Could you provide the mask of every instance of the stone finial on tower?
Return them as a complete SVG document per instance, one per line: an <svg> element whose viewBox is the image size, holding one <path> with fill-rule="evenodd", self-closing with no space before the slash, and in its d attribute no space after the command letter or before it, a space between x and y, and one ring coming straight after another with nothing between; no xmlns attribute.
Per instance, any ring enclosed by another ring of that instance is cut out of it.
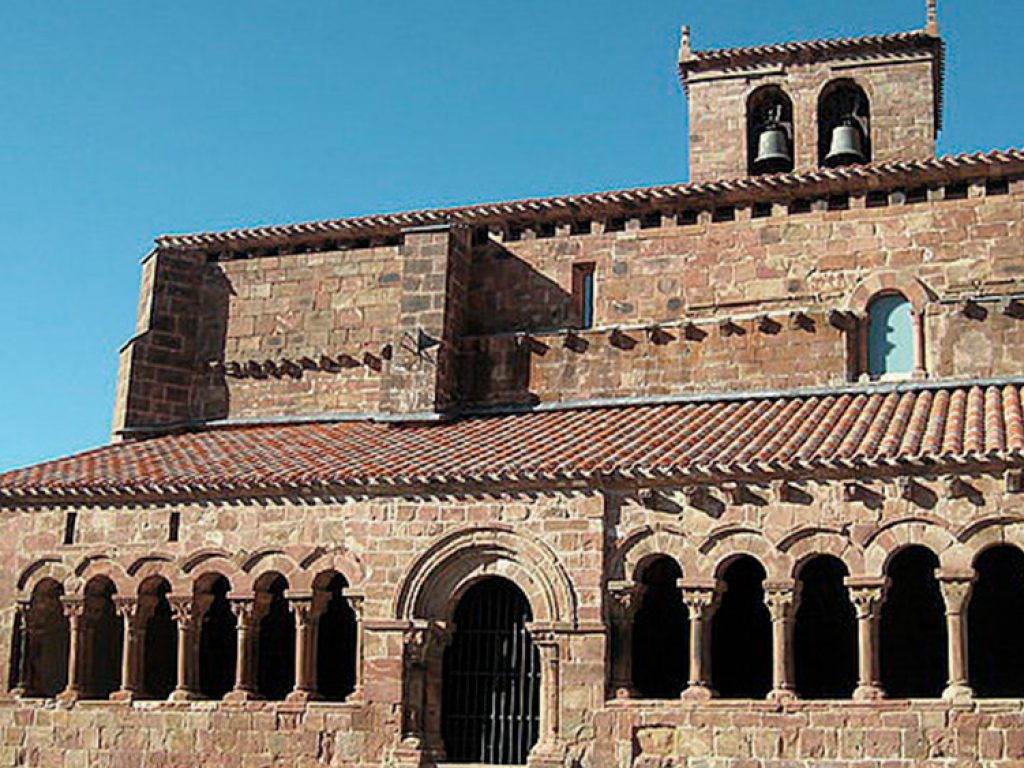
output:
<svg viewBox="0 0 1024 768"><path fill-rule="evenodd" d="M939 35L938 10L938 0L927 0L928 21L925 30L928 34L938 37Z"/></svg>
<svg viewBox="0 0 1024 768"><path fill-rule="evenodd" d="M679 54L679 61L682 62L688 61L692 58L691 35L691 28L688 26L683 26L681 30L681 40Z"/></svg>

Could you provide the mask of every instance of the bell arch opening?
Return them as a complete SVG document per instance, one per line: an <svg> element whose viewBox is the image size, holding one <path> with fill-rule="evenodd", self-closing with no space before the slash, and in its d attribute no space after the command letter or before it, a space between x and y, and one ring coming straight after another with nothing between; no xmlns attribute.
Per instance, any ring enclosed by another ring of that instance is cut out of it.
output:
<svg viewBox="0 0 1024 768"><path fill-rule="evenodd" d="M969 679L976 697L1024 697L1024 656L1020 651L1021 640L1024 635L1024 554L1014 546L1001 545L985 550L975 561L977 579L973 586L968 608Z"/></svg>
<svg viewBox="0 0 1024 768"><path fill-rule="evenodd" d="M794 169L793 129L793 107L791 99L779 86L769 85L757 89L749 96L747 104L747 147L748 171L751 175L788 172Z"/></svg>
<svg viewBox="0 0 1024 768"><path fill-rule="evenodd" d="M802 699L838 699L851 697L857 684L858 651L856 616L843 580L848 573L846 566L837 558L827 555L818 555L807 561L799 570L799 599L794 628L795 688Z"/></svg>
<svg viewBox="0 0 1024 768"><path fill-rule="evenodd" d="M872 154L870 101L864 89L853 81L844 79L831 82L822 90L818 104L818 143L819 165L823 167L838 167L872 162Z"/></svg>
<svg viewBox="0 0 1024 768"><path fill-rule="evenodd" d="M526 627L533 614L527 598L513 582L499 577L486 577L467 589L459 601L454 614L455 632L443 656L441 729L448 761L459 763L478 763L522 766L539 736L541 667L539 653Z"/></svg>
<svg viewBox="0 0 1024 768"><path fill-rule="evenodd" d="M772 677L772 633L770 616L766 605L763 584L766 574L761 564L751 556L743 555L732 561L724 570L722 577L726 588L712 621L711 651L712 663L711 673L713 687L722 698L755 699L765 697L771 689Z"/></svg>
<svg viewBox="0 0 1024 768"><path fill-rule="evenodd" d="M689 673L688 657L689 621L677 580L683 575L678 565L671 557L659 556L644 568L641 579L643 590L640 606L634 620L632 658L633 684L640 698L678 698L686 686Z"/></svg>
<svg viewBox="0 0 1024 768"><path fill-rule="evenodd" d="M897 553L890 562L886 570L890 583L881 611L880 632L880 653L881 675L884 690L891 698L936 698L942 695L946 679L947 635L944 604L936 574L939 563L938 557L930 550L921 546L910 546Z"/></svg>

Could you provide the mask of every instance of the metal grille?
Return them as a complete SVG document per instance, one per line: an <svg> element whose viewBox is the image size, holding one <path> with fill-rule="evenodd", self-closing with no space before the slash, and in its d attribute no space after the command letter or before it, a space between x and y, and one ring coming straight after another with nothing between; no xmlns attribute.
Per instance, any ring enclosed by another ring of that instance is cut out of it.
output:
<svg viewBox="0 0 1024 768"><path fill-rule="evenodd" d="M503 579L493 578L479 583L468 591L461 601L455 615L456 633L444 657L442 722L447 758L453 762L523 765L539 734L540 668L539 655L526 628L530 615L529 604L517 587Z"/></svg>

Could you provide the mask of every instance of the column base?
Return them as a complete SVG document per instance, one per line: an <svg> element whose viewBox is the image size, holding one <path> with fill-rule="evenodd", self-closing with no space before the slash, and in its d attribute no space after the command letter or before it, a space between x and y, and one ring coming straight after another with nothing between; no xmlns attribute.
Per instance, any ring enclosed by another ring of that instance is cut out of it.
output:
<svg viewBox="0 0 1024 768"><path fill-rule="evenodd" d="M563 746L557 743L541 741L536 744L529 754L527 760L527 764L528 768L563 768L565 761L565 750Z"/></svg>
<svg viewBox="0 0 1024 768"><path fill-rule="evenodd" d="M135 692L128 689L119 689L111 694L109 698L111 701L124 702L132 702L135 698Z"/></svg>
<svg viewBox="0 0 1024 768"><path fill-rule="evenodd" d="M66 703L72 703L78 701L82 696L81 692L77 689L66 689L57 694L56 699L59 701Z"/></svg>
<svg viewBox="0 0 1024 768"><path fill-rule="evenodd" d="M399 768L425 768L432 763L427 756L422 748L420 738L416 736L405 736L392 753L392 764Z"/></svg>
<svg viewBox="0 0 1024 768"><path fill-rule="evenodd" d="M195 692L185 689L179 689L174 690L169 696L167 701L176 702L183 702L199 700L201 697Z"/></svg>
<svg viewBox="0 0 1024 768"><path fill-rule="evenodd" d="M781 689L772 689L767 696L768 700L778 702L794 701L799 699L799 697L794 689L790 688L785 688Z"/></svg>
<svg viewBox="0 0 1024 768"><path fill-rule="evenodd" d="M630 686L620 686L615 688L614 693L614 697L617 699L630 699L637 698L638 694L637 690Z"/></svg>
<svg viewBox="0 0 1024 768"><path fill-rule="evenodd" d="M263 699L260 695L253 691L236 688L229 692L223 699L226 702L242 702L253 701Z"/></svg>
<svg viewBox="0 0 1024 768"><path fill-rule="evenodd" d="M707 701L713 699L715 695L714 691L708 686L701 684L691 684L681 693L680 699L688 701Z"/></svg>
<svg viewBox="0 0 1024 768"><path fill-rule="evenodd" d="M18 699L22 699L27 697L27 688L19 686L11 690L10 694L12 698Z"/></svg>
<svg viewBox="0 0 1024 768"><path fill-rule="evenodd" d="M942 695L943 700L956 703L961 702L970 702L973 698L973 691L970 686L963 684L953 684L946 687Z"/></svg>
<svg viewBox="0 0 1024 768"><path fill-rule="evenodd" d="M852 698L856 701L870 701L879 700L885 698L885 694L883 690L880 686L873 684L868 684L864 685L858 685L853 694Z"/></svg>
<svg viewBox="0 0 1024 768"><path fill-rule="evenodd" d="M302 703L313 701L321 701L324 697L315 691L305 690L294 690L288 694L285 700L289 702Z"/></svg>

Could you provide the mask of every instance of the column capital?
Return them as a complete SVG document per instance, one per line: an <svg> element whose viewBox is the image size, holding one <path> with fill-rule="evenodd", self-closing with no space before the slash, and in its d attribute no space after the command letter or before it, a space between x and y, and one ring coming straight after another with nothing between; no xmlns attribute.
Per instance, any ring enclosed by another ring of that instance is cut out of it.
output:
<svg viewBox="0 0 1024 768"><path fill-rule="evenodd" d="M114 596L113 601L115 612L129 623L133 623L137 614L139 605L136 597L132 596Z"/></svg>
<svg viewBox="0 0 1024 768"><path fill-rule="evenodd" d="M289 607L294 615L297 626L308 626L317 616L312 595L304 596L288 597Z"/></svg>
<svg viewBox="0 0 1024 768"><path fill-rule="evenodd" d="M946 606L947 614L960 614L965 610L969 599L975 578L974 573L945 573L939 572L938 579L941 593Z"/></svg>
<svg viewBox="0 0 1024 768"><path fill-rule="evenodd" d="M194 616L194 602L191 596L168 596L168 601L171 608L172 616L173 620L180 625L189 626L193 622Z"/></svg>
<svg viewBox="0 0 1024 768"><path fill-rule="evenodd" d="M61 596L60 600L64 614L69 620L76 621L80 619L84 615L85 607L85 601L83 597L76 595L74 596Z"/></svg>
<svg viewBox="0 0 1024 768"><path fill-rule="evenodd" d="M858 619L865 619L876 616L883 602L888 586L888 579L874 579L847 577L843 580L848 589Z"/></svg>
<svg viewBox="0 0 1024 768"><path fill-rule="evenodd" d="M690 620L705 619L717 604L725 590L725 583L711 579L705 580L679 579L677 583L682 595L683 603L687 607Z"/></svg>
<svg viewBox="0 0 1024 768"><path fill-rule="evenodd" d="M403 632L403 643L409 660L415 664L424 664L429 656L433 653L443 649L450 641L454 633L454 625L449 623L434 621L416 622Z"/></svg>
<svg viewBox="0 0 1024 768"><path fill-rule="evenodd" d="M613 617L620 620L629 620L634 617L642 602L643 595L646 590L646 586L630 581L610 581L607 586L609 595L611 599L609 604Z"/></svg>
<svg viewBox="0 0 1024 768"><path fill-rule="evenodd" d="M765 584L764 600L773 622L784 621L792 618L799 592L799 585L794 582L777 582Z"/></svg>
<svg viewBox="0 0 1024 768"><path fill-rule="evenodd" d="M254 620L255 608L255 599L250 596L245 597L235 597L229 598L230 608L238 620L240 625L251 626Z"/></svg>

